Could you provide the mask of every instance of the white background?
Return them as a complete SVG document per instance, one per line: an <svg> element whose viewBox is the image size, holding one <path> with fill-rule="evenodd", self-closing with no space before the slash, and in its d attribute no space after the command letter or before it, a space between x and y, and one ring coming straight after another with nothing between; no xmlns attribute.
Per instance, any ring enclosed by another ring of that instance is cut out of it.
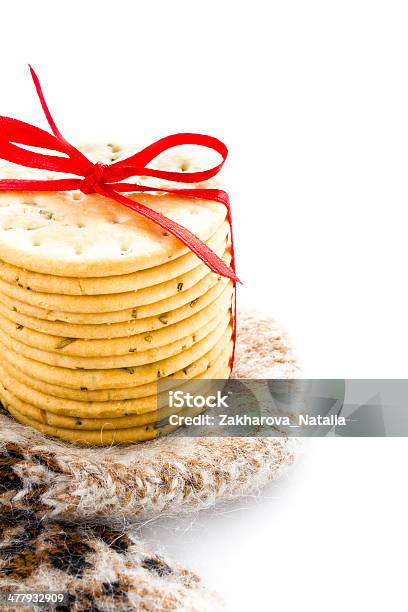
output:
<svg viewBox="0 0 408 612"><path fill-rule="evenodd" d="M244 299L264 308L284 325L294 340L306 377L407 377L406 265L408 130L408 48L406 3L391 1L215 1L73 2L2 2L0 112L44 126L25 65L30 61L37 69L62 132L72 141L148 141L176 131L204 131L222 138L231 149L226 180L233 202L240 276L245 281ZM142 530L144 536L200 571L209 584L224 596L233 611L248 610L405 610L407 603L403 592L407 542L406 440L340 440L311 441L302 459L285 479L263 492L261 497L198 515L186 522L166 521Z"/></svg>

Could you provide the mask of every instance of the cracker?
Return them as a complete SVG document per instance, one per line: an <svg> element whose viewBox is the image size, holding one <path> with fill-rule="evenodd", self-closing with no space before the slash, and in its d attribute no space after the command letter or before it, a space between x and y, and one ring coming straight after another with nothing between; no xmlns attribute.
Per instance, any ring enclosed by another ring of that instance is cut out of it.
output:
<svg viewBox="0 0 408 612"><path fill-rule="evenodd" d="M143 426L123 429L104 429L92 431L80 431L50 426L36 421L28 417L13 407L13 396L5 390L0 383L0 398L4 406L14 418L21 423L36 429L49 436L61 439L67 442L83 445L94 446L107 446L147 441L172 432L179 428L175 425L171 425L165 421L162 423L147 424ZM203 408L190 408L182 410L179 414L187 416L194 416L203 412Z"/></svg>
<svg viewBox="0 0 408 612"><path fill-rule="evenodd" d="M178 292L176 295L158 302L135 308L107 313L69 313L61 311L47 310L8 297L0 292L0 302L6 307L15 312L21 313L32 317L44 320L66 322L72 324L89 324L93 325L106 324L113 324L117 322L127 322L137 319L143 319L149 317L166 315L168 312L183 307L204 294L224 278L213 273L209 273L200 281L190 289Z"/></svg>
<svg viewBox="0 0 408 612"><path fill-rule="evenodd" d="M106 389L90 391L85 387L74 389L52 384L29 376L27 372L17 368L7 360L7 353L2 362L3 370L26 386L46 395L66 400L75 400L85 404L89 402L100 402L115 401L147 397L157 393L157 382L149 383L127 388ZM175 381L205 378L216 365L221 363L224 354L231 355L232 351L231 329L215 346L202 357L181 370L177 371L169 376L168 380L174 379Z"/></svg>
<svg viewBox="0 0 408 612"><path fill-rule="evenodd" d="M29 346L7 335L2 328L2 322L0 318L0 340L4 346L18 353L40 362L54 366L76 370L110 370L114 368L132 368L161 361L175 356L187 350L217 328L230 310L230 304L225 304L222 310L215 315L206 323L189 335L180 338L166 345L141 352L128 353L123 355L104 357L83 357L77 356L73 357L55 352L43 351Z"/></svg>
<svg viewBox="0 0 408 612"><path fill-rule="evenodd" d="M73 356L90 357L110 357L149 350L172 343L178 338L187 336L202 327L205 323L231 303L231 298L233 289L231 281L225 288L222 294L205 308L195 313L196 301L191 302L189 306L191 316L175 324L163 326L158 330L126 337L112 339L108 338L109 326L106 327L106 339L78 339L74 336L64 338L39 332L34 328L26 327L18 323L14 323L0 313L0 328L9 336L31 347L46 351Z"/></svg>
<svg viewBox="0 0 408 612"><path fill-rule="evenodd" d="M132 387L156 381L160 378L169 376L178 370L185 368L202 357L216 345L223 337L230 324L231 316L226 316L220 325L201 341L194 344L191 348L176 355L158 362L138 367L101 370L74 370L50 365L30 359L9 349L1 342L0 346L3 353L3 357L16 367L29 372L31 376L50 383L71 388L78 389L85 387L89 390L121 388Z"/></svg>
<svg viewBox="0 0 408 612"><path fill-rule="evenodd" d="M224 277L204 294L185 305L157 316L137 319L121 323L88 325L74 324L57 321L48 321L17 312L16 306L9 308L0 303L0 314L17 325L33 329L43 333L64 338L99 339L110 338L121 338L143 333L156 331L184 320L191 316L191 311L199 312L219 297L231 280Z"/></svg>
<svg viewBox="0 0 408 612"><path fill-rule="evenodd" d="M48 310L61 310L65 312L82 313L99 313L130 309L158 302L178 295L191 288L210 273L208 268L204 263L185 274L160 284L138 290L107 295L85 296L71 296L67 295L35 292L29 288L15 286L0 280L0 292L15 300Z"/></svg>
<svg viewBox="0 0 408 612"><path fill-rule="evenodd" d="M158 424L176 411L168 406L168 393L163 393L163 405L156 407L156 397L154 397L154 408L148 411L125 416L96 418L96 414L88 418L80 416L68 416L61 413L55 413L42 408L26 399L21 399L20 394L26 393L19 388L13 387L16 383L10 378L4 378L4 372L0 369L2 375L1 386L12 396L11 405L22 414L37 422L60 428L92 431L104 429L125 429L133 427L138 427L148 424ZM204 394L213 389L213 383L208 373L208 380L202 380L200 384L195 384L194 390ZM226 362L213 374L212 379L228 379L230 369Z"/></svg>
<svg viewBox="0 0 408 612"><path fill-rule="evenodd" d="M38 391L22 383L15 377L13 372L8 372L6 368L0 366L1 381L5 389L22 401L49 415L68 417L74 421L78 418L84 420L84 424L72 422L72 427L77 428L77 426L95 430L95 427L86 427L88 419L98 422L102 419L110 418L116 422L156 412L167 406L168 392L142 398L117 401L95 402L86 402L57 398ZM229 352L223 352L213 364L203 375L194 379L197 388L204 387L207 381L216 378L224 377L219 375L225 372L231 356L231 346ZM182 383L176 378L178 389L185 384L190 384L189 379ZM38 418L33 416L37 420L43 420L42 416ZM49 419L45 421L49 424L53 424ZM128 421L136 425L136 421ZM150 422L155 418L153 414ZM16 403L16 408L21 410Z"/></svg>
<svg viewBox="0 0 408 612"><path fill-rule="evenodd" d="M74 192L39 193L3 192L0 196L0 259L15 266L42 273L70 277L100 277L130 273L166 263L171 258L179 257L190 251L180 241L151 221L110 199L95 194L87 195ZM208 240L224 222L226 215L226 207L219 203L170 195L131 194L129 197L159 212L182 225L204 241Z"/></svg>
<svg viewBox="0 0 408 612"><path fill-rule="evenodd" d="M203 263L192 251L166 263L129 274L91 278L81 278L57 276L53 274L42 274L11 265L0 260L0 279L10 284L22 287L29 287L34 291L48 293L59 293L65 295L96 295L117 293L137 290L165 282L188 272ZM207 242L208 247L221 256L224 251L229 229L228 224L224 223Z"/></svg>
<svg viewBox="0 0 408 612"><path fill-rule="evenodd" d="M13 396L3 389L0 383L0 398L6 410L17 420L23 424L38 430L49 436L61 439L67 442L81 445L94 446L108 446L126 444L147 441L172 432L179 428L175 425L171 425L165 421L163 423L147 424L143 426L123 429L104 429L92 431L79 431L51 426L40 423L26 416L12 406ZM187 416L195 416L203 412L203 408L189 408L181 411L179 414Z"/></svg>
<svg viewBox="0 0 408 612"><path fill-rule="evenodd" d="M24 415L13 407L13 396L2 388L0 384L0 398L6 410L19 422L34 429L36 429L49 436L58 438L70 443L76 443L84 445L100 446L118 444L147 441L158 437L159 431L155 424L147 424L141 427L125 429L113 430L104 429L99 431L77 431L69 429L63 429L38 422ZM172 429L167 429L161 433L169 433Z"/></svg>

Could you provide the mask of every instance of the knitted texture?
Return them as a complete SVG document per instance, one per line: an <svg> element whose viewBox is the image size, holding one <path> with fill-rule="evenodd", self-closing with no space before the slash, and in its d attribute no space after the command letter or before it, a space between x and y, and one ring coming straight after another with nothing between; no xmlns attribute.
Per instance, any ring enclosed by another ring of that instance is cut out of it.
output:
<svg viewBox="0 0 408 612"><path fill-rule="evenodd" d="M294 440L281 437L273 438L190 438L172 435L148 443L102 449L82 448L51 439L14 421L3 412L0 416L0 504L5 504L21 511L28 509L42 519L73 521L95 521L114 526L121 526L160 515L194 511L211 506L219 501L252 493L279 476L294 459L295 445ZM296 365L286 337L273 321L244 311L239 317L238 340L234 377L282 378L296 375Z"/></svg>
<svg viewBox="0 0 408 612"><path fill-rule="evenodd" d="M218 610L221 606L219 599L204 588L199 577L180 565L151 552L139 542L135 542L130 536L101 526L90 529L83 526L77 527L59 523L44 523L28 512L3 511L0 515L0 594L23 591L66 593L66 601L55 609L60 612L123 611L134 610L142 612L210 612ZM10 605L1 606L1 610L29 610L33 608Z"/></svg>

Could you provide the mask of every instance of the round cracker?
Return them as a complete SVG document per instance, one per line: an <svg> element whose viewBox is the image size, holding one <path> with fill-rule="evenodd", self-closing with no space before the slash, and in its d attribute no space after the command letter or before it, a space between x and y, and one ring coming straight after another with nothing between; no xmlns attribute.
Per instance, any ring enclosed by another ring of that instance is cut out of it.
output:
<svg viewBox="0 0 408 612"><path fill-rule="evenodd" d="M120 429L109 429L105 428L99 431L78 431L70 429L65 429L47 425L37 422L23 414L12 406L13 398L8 392L4 390L0 383L0 398L6 410L19 422L52 437L58 438L70 443L91 446L107 446L147 441L172 432L179 428L178 426L169 424L166 420L162 423L153 424L149 424L139 427ZM193 417L203 412L203 408L190 408L182 410L179 414Z"/></svg>
<svg viewBox="0 0 408 612"><path fill-rule="evenodd" d="M141 427L113 430L104 429L100 431L77 431L69 429L63 429L38 422L24 415L13 407L13 397L0 386L0 398L5 408L18 422L37 430L51 437L58 438L70 443L95 446L108 446L114 444L121 444L146 441L158 437L159 431L155 424L147 424ZM172 430L167 428L163 433L168 433Z"/></svg>
<svg viewBox="0 0 408 612"><path fill-rule="evenodd" d="M13 299L47 310L60 310L66 312L94 314L136 308L144 305L156 303L175 296L193 287L201 280L210 274L209 269L205 264L201 264L189 272L163 283L135 291L107 295L85 296L74 296L59 294L33 292L30 288L19 287L0 280L0 293L4 294ZM228 250L224 253L228 255Z"/></svg>
<svg viewBox="0 0 408 612"><path fill-rule="evenodd" d="M134 352L123 355L108 357L73 357L55 352L49 352L40 350L27 345L7 335L2 326L2 321L0 317L0 339L3 345L18 353L40 362L54 366L76 370L110 370L118 368L132 368L155 363L175 356L187 350L217 328L231 307L227 302L220 311L193 333L178 339L166 345L141 352Z"/></svg>
<svg viewBox="0 0 408 612"><path fill-rule="evenodd" d="M90 391L85 387L75 389L52 384L30 376L7 361L6 354L2 364L3 369L14 378L26 386L46 395L69 400L74 400L85 403L115 401L147 397L157 393L157 381L128 388L107 389ZM231 330L209 351L205 355L188 366L168 376L167 380L174 379L175 381L205 378L210 370L220 363L224 353L228 355L232 354Z"/></svg>
<svg viewBox="0 0 408 612"><path fill-rule="evenodd" d="M47 382L76 389L84 387L90 390L131 387L152 382L187 367L211 350L223 337L231 323L231 316L226 316L220 325L201 341L194 344L191 348L176 355L158 362L138 367L101 370L74 370L45 364L26 357L9 349L1 342L0 346L4 357L17 368L24 369L34 377Z"/></svg>
<svg viewBox="0 0 408 612"><path fill-rule="evenodd" d="M80 191L59 193L15 193L5 192L0 195L0 258L17 266L43 273L65 276L101 277L128 273L158 265L189 251L181 242L171 236L166 236L162 228L133 211L107 198L94 194L85 196ZM185 226L205 241L222 224L226 214L225 206L217 203L159 193L153 195L133 193L130 198L155 209ZM0 168L1 178L61 178L60 174L17 166L10 164ZM155 167L183 172L185 162L172 155L165 153L153 162ZM147 177L138 177L137 182L142 185L160 188L179 186L175 183ZM197 163L196 155L188 164L196 169L207 167L208 161ZM85 151L96 162L100 157L100 148L94 148L94 154ZM219 187L213 179L196 186L201 187Z"/></svg>
<svg viewBox="0 0 408 612"><path fill-rule="evenodd" d="M68 429L92 431L99 431L103 429L124 429L142 426L148 424L157 424L176 412L168 406L168 392L163 393L163 406L155 408L149 411L122 417L86 418L79 416L69 416L48 411L27 400L21 398L14 387L13 379L5 380L4 374L1 370L3 378L1 384L4 389L9 392L12 397L12 406L22 414L36 422L59 428ZM194 386L194 390L205 394L213 388L213 380L218 379L226 379L229 375L230 369L226 362L210 379L201 381L201 384ZM12 387L13 391L9 391Z"/></svg>
<svg viewBox="0 0 408 612"><path fill-rule="evenodd" d="M69 313L61 311L47 310L17 300L0 293L0 303L14 312L21 313L36 318L44 320L64 322L72 324L83 324L87 325L112 324L119 322L128 322L135 319L142 319L155 316L161 317L167 315L167 313L186 305L205 294L207 291L223 280L223 277L218 276L214 273L209 273L200 281L190 289L182 291L171 297L155 303L149 304L135 308L106 313Z"/></svg>
<svg viewBox="0 0 408 612"><path fill-rule="evenodd" d="M2 304L0 295L0 313L5 317L17 325L37 330L39 332L66 339L76 338L87 339L121 338L143 333L156 331L184 320L191 316L191 310L193 306L195 312L199 312L219 297L231 280L223 278L202 295L185 305L157 316L140 319L135 319L121 323L88 325L74 324L57 321L48 321L17 312L17 307L8 308Z"/></svg>
<svg viewBox="0 0 408 612"><path fill-rule="evenodd" d="M29 287L35 292L54 293L68 295L91 295L112 294L137 290L165 282L190 271L203 263L192 251L166 263L129 274L91 278L81 278L57 276L53 274L42 274L11 265L0 260L0 279L10 284L23 288ZM218 254L223 254L229 230L228 224L224 223L207 242L208 247Z"/></svg>
<svg viewBox="0 0 408 612"><path fill-rule="evenodd" d="M75 337L63 338L37 331L35 327L31 328L14 323L0 313L0 327L7 335L29 346L43 351L52 352L73 356L90 357L110 357L149 350L172 343L176 339L193 333L224 308L231 300L233 288L231 281L225 288L223 293L206 307L195 314L196 301L189 304L191 316L175 324L162 327L162 329L147 333L143 333L121 338L111 339L107 335L106 339L79 339ZM107 327L106 334L110 333Z"/></svg>
<svg viewBox="0 0 408 612"><path fill-rule="evenodd" d="M98 277L125 274L163 264L188 252L188 248L158 225L120 204L96 194L86 195L70 192L41 193L2 192L0 196L0 259L19 267L42 273L74 277ZM226 207L220 203L171 195L129 194L130 198L160 213L183 226L204 241L208 240L223 223L226 217ZM1 169L3 177L7 173Z"/></svg>
<svg viewBox="0 0 408 612"><path fill-rule="evenodd" d="M128 419L159 410L166 406L168 399L168 393L155 394L147 397L130 400L99 402L87 402L63 399L54 397L35 390L31 387L21 383L14 375L1 366L0 369L2 385L21 401L33 406L45 413L73 419L84 420L84 428L92 429L96 427L85 427L89 420L99 421L107 418L115 420ZM228 364L231 356L231 346L229 351L221 354L211 367L202 375L194 379L194 383L199 388L205 385L205 381L220 378L219 373L224 371ZM190 384L189 380L181 381L177 379L177 388ZM53 424L48 420L48 424ZM76 427L77 423L72 425ZM20 410L19 406L15 406Z"/></svg>
<svg viewBox="0 0 408 612"><path fill-rule="evenodd" d="M0 398L6 410L17 420L21 423L31 427L49 436L58 438L68 442L82 445L101 446L110 446L114 444L127 444L135 442L142 442L166 434L170 433L179 428L175 425L170 425L165 419L164 423L147 424L143 426L123 429L105 429L94 431L80 431L50 426L32 419L23 414L13 406L13 396L0 385ZM179 414L187 416L195 416L203 412L203 408L191 408L182 410Z"/></svg>

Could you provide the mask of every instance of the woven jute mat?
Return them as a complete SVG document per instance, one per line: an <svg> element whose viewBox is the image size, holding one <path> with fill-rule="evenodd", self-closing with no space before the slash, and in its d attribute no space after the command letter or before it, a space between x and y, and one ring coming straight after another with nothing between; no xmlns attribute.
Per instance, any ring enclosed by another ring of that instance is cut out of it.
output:
<svg viewBox="0 0 408 612"><path fill-rule="evenodd" d="M253 493L278 476L294 461L297 443L284 437L268 438L190 438L172 435L148 443L103 449L70 446L17 423L5 413L0 413L0 588L0 592L13 589L63 590L70 594L67 606L59 610L216 610L219 604L218 599L204 589L199 578L189 571L151 552L123 532L123 528L163 514L172 515L200 510L221 501ZM233 376L240 378L288 378L297 375L297 366L286 335L273 321L248 311L239 312L237 352Z"/></svg>

